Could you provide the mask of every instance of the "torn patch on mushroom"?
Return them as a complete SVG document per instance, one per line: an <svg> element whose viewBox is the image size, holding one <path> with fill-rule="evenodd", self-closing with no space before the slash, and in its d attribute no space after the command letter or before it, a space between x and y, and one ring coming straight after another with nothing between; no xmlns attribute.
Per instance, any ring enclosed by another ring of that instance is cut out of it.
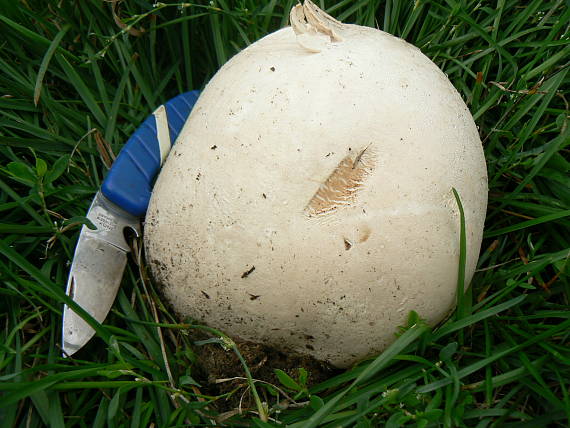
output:
<svg viewBox="0 0 570 428"><path fill-rule="evenodd" d="M349 206L355 201L359 193L364 187L366 178L373 170L376 164L376 157L372 147L369 145L358 151L355 151L343 158L336 168L322 184L306 206L304 212L310 217L322 216L336 212L338 209Z"/></svg>

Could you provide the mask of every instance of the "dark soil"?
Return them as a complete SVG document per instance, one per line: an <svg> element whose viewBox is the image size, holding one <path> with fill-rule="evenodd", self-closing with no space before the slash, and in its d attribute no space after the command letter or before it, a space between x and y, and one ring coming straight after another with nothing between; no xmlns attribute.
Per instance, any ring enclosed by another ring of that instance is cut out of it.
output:
<svg viewBox="0 0 570 428"><path fill-rule="evenodd" d="M220 412L226 412L240 408L244 410L255 407L252 396L248 388L245 371L235 352L231 350L225 350L220 344L206 344L193 348L198 358L197 363L199 370L197 376L203 386L201 390L202 394L215 396L229 394L227 398L218 399L215 403L216 409ZM236 340L237 347L244 358L254 379L274 385L282 389L287 390L279 381L274 373L274 369L281 369L294 379L298 379L299 373L299 368L304 368L309 374L306 386L311 386L321 382L341 371L325 363L308 356L279 351L267 346L245 341ZM255 384L262 401L271 405L277 402L276 397L272 396L262 384ZM199 340L205 339L205 333L199 333Z"/></svg>

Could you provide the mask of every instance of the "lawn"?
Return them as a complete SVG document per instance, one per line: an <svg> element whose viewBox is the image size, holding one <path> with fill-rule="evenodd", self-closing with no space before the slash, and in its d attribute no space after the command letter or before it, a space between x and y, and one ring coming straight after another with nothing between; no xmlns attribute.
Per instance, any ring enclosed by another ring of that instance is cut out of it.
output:
<svg viewBox="0 0 570 428"><path fill-rule="evenodd" d="M459 298L459 310L434 330L412 316L394 344L379 356L315 384L304 366L276 373L272 381L261 382L245 357L235 371L234 389L214 396L196 357L201 346L188 333L200 327L177 317L161 302L160 293L145 276L144 263L130 259L115 306L95 338L77 358L63 359L60 351L62 307L66 280L75 245L90 201L123 143L154 108L180 92L201 88L230 57L254 41L287 24L292 1L215 0L192 3L86 0L0 1L0 423L2 427L74 426L147 427L210 426L385 427L570 427L570 189L568 79L570 52L570 4L563 0L367 0L316 2L341 21L379 28L415 44L446 73L467 104L477 124L488 164L489 203L483 244L476 274L467 292ZM241 357L239 349L220 332L211 332L211 343ZM228 408L229 401L244 396L244 408Z"/></svg>

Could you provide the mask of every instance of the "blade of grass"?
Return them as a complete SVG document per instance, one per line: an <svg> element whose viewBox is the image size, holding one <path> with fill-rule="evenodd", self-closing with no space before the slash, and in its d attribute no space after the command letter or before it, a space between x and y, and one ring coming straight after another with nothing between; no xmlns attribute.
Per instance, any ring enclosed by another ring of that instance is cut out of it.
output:
<svg viewBox="0 0 570 428"><path fill-rule="evenodd" d="M91 91L77 72L63 56L56 56L57 60L64 71L69 81L75 88L82 99L88 107L94 117L100 125L100 126L104 128L106 123L105 116L95 99Z"/></svg>
<svg viewBox="0 0 570 428"><path fill-rule="evenodd" d="M485 238L495 237L512 232L528 228L537 225L565 218L570 216L570 210L564 210L559 212L539 217L535 219L522 222L506 227L495 230L488 231L483 234Z"/></svg>
<svg viewBox="0 0 570 428"><path fill-rule="evenodd" d="M312 428L317 426L329 415L340 400L356 386L364 382L375 374L392 361L393 358L404 350L412 343L429 330L426 326L414 325L403 334L389 347L360 373L356 379L352 382L350 386L344 389L333 397L321 408L310 417L307 421L302 424L292 424L291 427L298 428L296 427Z"/></svg>
<svg viewBox="0 0 570 428"><path fill-rule="evenodd" d="M465 304L464 300L465 282L466 254L466 238L465 217L462 203L459 195L456 189L452 187L452 191L456 201L459 212L460 228L460 247L458 269L458 275L456 291L457 295L457 300L456 319L459 321L465 317ZM460 344L463 344L463 335L460 330Z"/></svg>
<svg viewBox="0 0 570 428"><path fill-rule="evenodd" d="M34 90L34 103L37 107L42 89L43 80L48 67L51 60L62 39L69 30L71 28L70 25L64 25L50 44L42 60L36 79Z"/></svg>

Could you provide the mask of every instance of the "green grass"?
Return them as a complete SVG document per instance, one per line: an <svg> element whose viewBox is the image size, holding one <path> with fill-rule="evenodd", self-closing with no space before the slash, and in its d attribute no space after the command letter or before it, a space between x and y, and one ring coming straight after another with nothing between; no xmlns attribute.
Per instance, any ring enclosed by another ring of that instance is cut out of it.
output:
<svg viewBox="0 0 570 428"><path fill-rule="evenodd" d="M189 4L152 3L144 0L123 1L116 8L122 27L114 20L110 1L4 0L0 2L0 410L0 427L75 426L149 427L212 426L221 420L215 406L226 397L204 396L195 376L195 345L188 337L188 325L179 323L161 303L152 284L143 281L136 263L130 261L116 304L82 359L62 360L59 347L63 288L83 217L113 155L153 108L182 91L201 88L226 60L248 44L287 23L287 12L296 1L213 0ZM280 385L270 386L252 379L248 369L234 375L246 379L237 395L254 386L259 398L259 405L224 420L227 426L364 427L376 426L563 427L570 425L570 263L570 178L568 113L569 7L565 0L415 0L345 0L321 4L334 16L346 22L375 26L412 42L443 69L465 99L479 127L488 165L490 191L485 236L477 273L454 315L433 331L414 318L392 347L376 358L308 389L302 369L296 378L279 372ZM233 352L234 343L215 338ZM296 401L281 408L285 395Z"/></svg>

